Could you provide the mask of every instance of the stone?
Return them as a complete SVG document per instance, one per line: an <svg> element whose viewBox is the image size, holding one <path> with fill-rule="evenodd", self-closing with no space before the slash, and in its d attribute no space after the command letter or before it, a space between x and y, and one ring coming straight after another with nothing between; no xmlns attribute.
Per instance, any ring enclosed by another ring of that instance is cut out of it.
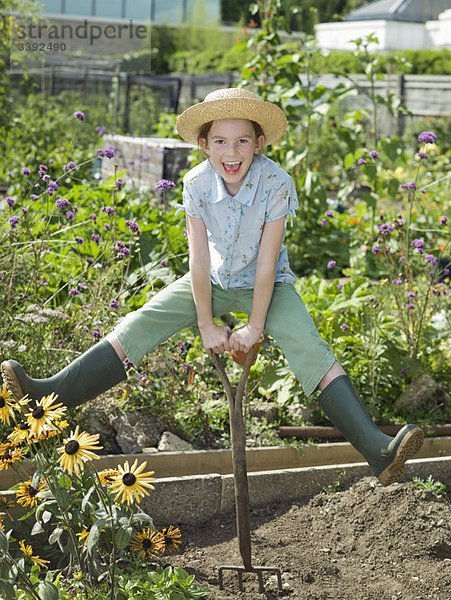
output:
<svg viewBox="0 0 451 600"><path fill-rule="evenodd" d="M425 411L429 411L435 408L449 405L451 399L442 386L438 383L429 374L422 374L411 382L401 396L395 401L395 407L401 415L412 416L421 416Z"/></svg>
<svg viewBox="0 0 451 600"><path fill-rule="evenodd" d="M250 404L249 407L249 414L253 417L257 418L261 421L266 421L267 423L271 423L275 421L278 415L279 411L279 406L274 402L270 402L258 401Z"/></svg>
<svg viewBox="0 0 451 600"><path fill-rule="evenodd" d="M113 419L112 424L116 432L116 441L122 453L127 454L141 453L143 447L151 447L157 445L161 435L165 428L165 424L158 416L140 411L133 411L135 412L124 413Z"/></svg>
<svg viewBox="0 0 451 600"><path fill-rule="evenodd" d="M183 440L176 435L168 431L164 431L158 444L158 451L165 452L171 452L193 450L193 446L184 440Z"/></svg>

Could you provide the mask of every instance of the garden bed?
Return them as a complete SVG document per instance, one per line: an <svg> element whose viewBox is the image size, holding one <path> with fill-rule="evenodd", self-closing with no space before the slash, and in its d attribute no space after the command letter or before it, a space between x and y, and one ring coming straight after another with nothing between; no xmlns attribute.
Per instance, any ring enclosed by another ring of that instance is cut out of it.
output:
<svg viewBox="0 0 451 600"><path fill-rule="evenodd" d="M238 550L234 514L230 512L203 525L184 529L185 543L182 554L171 559L171 563L185 568L195 575L197 580L210 588L215 600L247 599L289 597L294 599L387 600L402 598L444 600L451 597L451 539L449 498L417 489L411 483L395 484L384 489L373 478L365 477L342 491L317 494L311 499L294 503L265 506L251 510L251 518L254 564L280 567L285 591L276 593L276 581L265 581L265 594L260 594L254 577L245 578L245 592L239 592L236 574L225 572L225 591L218 590L217 567L223 564L242 564Z"/></svg>

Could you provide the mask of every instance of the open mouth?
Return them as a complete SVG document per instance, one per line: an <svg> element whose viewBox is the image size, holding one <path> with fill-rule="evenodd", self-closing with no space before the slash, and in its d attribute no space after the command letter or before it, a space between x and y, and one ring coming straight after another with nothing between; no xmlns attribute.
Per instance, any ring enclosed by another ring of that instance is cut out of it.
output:
<svg viewBox="0 0 451 600"><path fill-rule="evenodd" d="M241 166L241 162L237 161L230 161L226 162L223 162L222 165L224 169L224 170L227 174L232 175L237 174L239 171Z"/></svg>

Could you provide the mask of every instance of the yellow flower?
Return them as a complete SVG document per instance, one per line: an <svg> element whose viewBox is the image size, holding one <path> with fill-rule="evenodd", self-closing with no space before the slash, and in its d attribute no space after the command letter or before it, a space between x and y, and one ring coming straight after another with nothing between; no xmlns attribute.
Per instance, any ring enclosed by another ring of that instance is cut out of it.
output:
<svg viewBox="0 0 451 600"><path fill-rule="evenodd" d="M0 513L0 530L4 531L4 521L6 514L7 513Z"/></svg>
<svg viewBox="0 0 451 600"><path fill-rule="evenodd" d="M54 404L58 396L53 393L42 398L41 401L36 403L36 405L27 416L27 421L30 426L30 436L39 436L46 431L55 429L54 421L63 419L68 409L60 403Z"/></svg>
<svg viewBox="0 0 451 600"><path fill-rule="evenodd" d="M115 476L119 475L120 471L116 469L106 469L104 470L103 470L98 473L101 484L105 486L110 485L113 481Z"/></svg>
<svg viewBox="0 0 451 600"><path fill-rule="evenodd" d="M149 490L155 489L150 482L156 480L150 476L154 474L154 471L147 472L143 472L147 465L147 462L142 463L139 467L137 458L130 469L128 461L126 461L124 466L118 465L119 473L114 477L111 486L112 491L116 493L115 500L120 502L130 504L134 502L139 502L145 495L149 495Z"/></svg>
<svg viewBox="0 0 451 600"><path fill-rule="evenodd" d="M27 559L28 557L32 562L40 567L44 568L48 568L46 564L50 564L50 561L43 559L36 555L33 555L33 549L31 545L26 545L24 540L19 542L20 549Z"/></svg>
<svg viewBox="0 0 451 600"><path fill-rule="evenodd" d="M19 445L27 440L28 442L30 426L27 422L22 422L15 426L13 431L6 438L11 441L12 444Z"/></svg>
<svg viewBox="0 0 451 600"><path fill-rule="evenodd" d="M39 501L37 494L47 489L45 482L40 482L37 488L33 487L31 480L27 480L29 481L22 482L16 492L16 499L17 503L25 507L33 507L37 505Z"/></svg>
<svg viewBox="0 0 451 600"><path fill-rule="evenodd" d="M0 419L4 424L9 425L11 420L15 420L15 411L21 411L21 405L29 403L27 399L23 399L18 402L14 399L12 395L7 389L4 384L0 389Z"/></svg>
<svg viewBox="0 0 451 600"><path fill-rule="evenodd" d="M70 474L74 473L77 477L84 467L84 463L90 460L100 458L91 450L99 450L103 447L98 444L99 434L91 435L86 432L79 433L79 426L77 426L75 432L71 432L69 437L64 440L64 446L58 448L58 452L62 454L58 460L62 468Z"/></svg>
<svg viewBox="0 0 451 600"><path fill-rule="evenodd" d="M85 547L87 544L87 540L89 536L90 532L90 528L89 530L86 526L83 526L83 530L79 533L76 534L76 535L81 543L82 541Z"/></svg>
<svg viewBox="0 0 451 600"><path fill-rule="evenodd" d="M161 532L153 531L149 528L133 534L130 546L133 551L137 553L138 557L143 559L156 557L160 553L164 553L164 537Z"/></svg>
<svg viewBox="0 0 451 600"><path fill-rule="evenodd" d="M54 437L60 434L65 428L69 427L69 423L65 420L58 420L53 424L53 428L47 430L29 440L33 443L40 441L44 441Z"/></svg>
<svg viewBox="0 0 451 600"><path fill-rule="evenodd" d="M182 543L181 536L181 532L179 528L175 528L171 525L167 528L163 528L160 533L163 535L165 544L165 554L171 554L177 551L180 547Z"/></svg>
<svg viewBox="0 0 451 600"><path fill-rule="evenodd" d="M20 461L24 458L24 449L16 447L8 442L4 444L0 444L0 470L7 470L12 463Z"/></svg>

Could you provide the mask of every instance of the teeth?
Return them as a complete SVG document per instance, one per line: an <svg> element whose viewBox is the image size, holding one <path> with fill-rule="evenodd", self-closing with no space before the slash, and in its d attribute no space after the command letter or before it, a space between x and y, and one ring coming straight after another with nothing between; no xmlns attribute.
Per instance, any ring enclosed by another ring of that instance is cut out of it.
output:
<svg viewBox="0 0 451 600"><path fill-rule="evenodd" d="M232 165L232 166L241 164L240 161L236 161L234 162L224 162L225 165Z"/></svg>

